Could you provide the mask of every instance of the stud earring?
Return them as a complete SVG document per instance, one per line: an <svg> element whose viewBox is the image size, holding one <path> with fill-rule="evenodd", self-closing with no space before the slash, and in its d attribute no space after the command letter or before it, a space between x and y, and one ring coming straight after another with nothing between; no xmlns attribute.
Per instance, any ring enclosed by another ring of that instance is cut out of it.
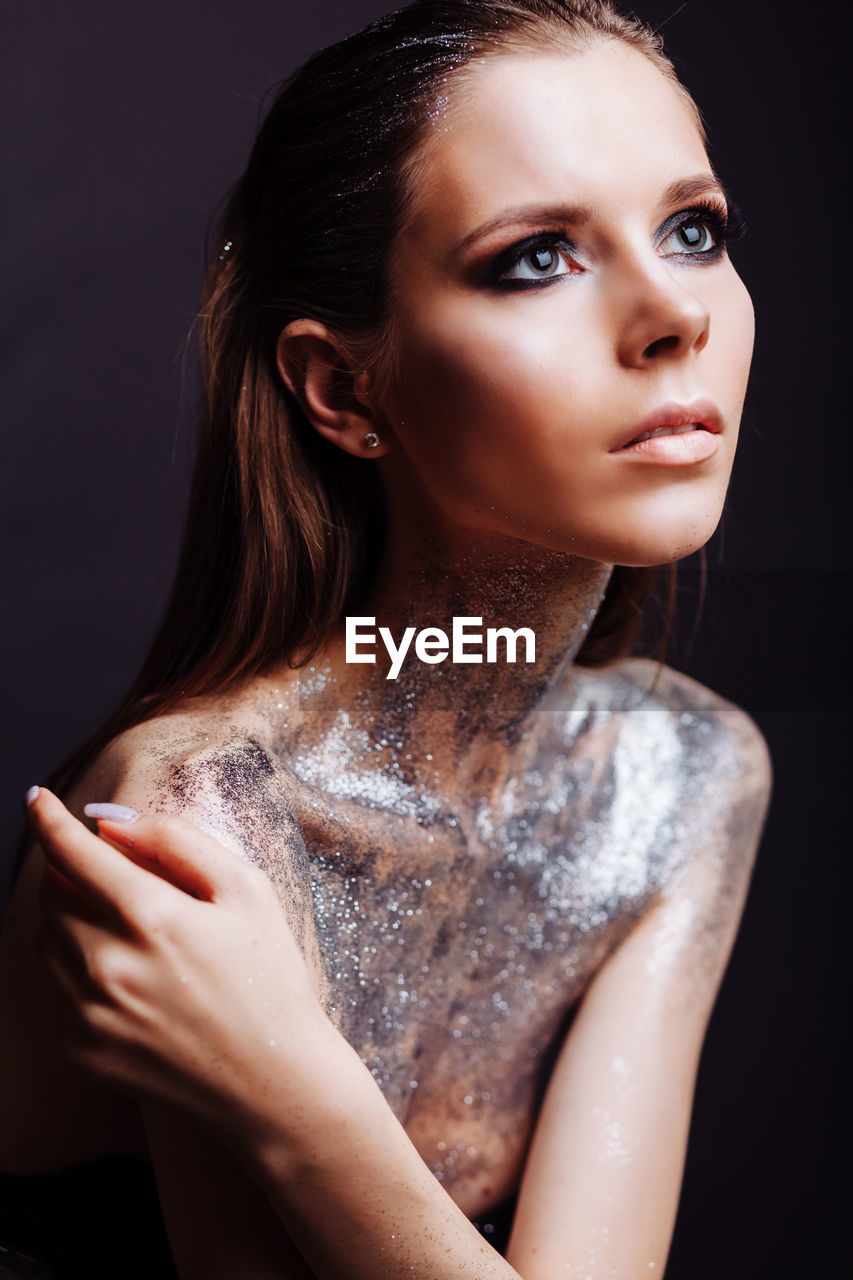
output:
<svg viewBox="0 0 853 1280"><path fill-rule="evenodd" d="M363 445L369 449L374 449L380 444L379 436L373 432L368 432L363 438Z"/></svg>

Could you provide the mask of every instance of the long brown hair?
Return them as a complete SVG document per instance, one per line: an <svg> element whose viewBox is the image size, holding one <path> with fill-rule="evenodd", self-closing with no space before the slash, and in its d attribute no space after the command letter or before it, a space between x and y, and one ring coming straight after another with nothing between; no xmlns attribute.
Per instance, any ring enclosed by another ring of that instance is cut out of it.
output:
<svg viewBox="0 0 853 1280"><path fill-rule="evenodd" d="M280 331L294 318L317 318L335 331L366 367L381 360L387 313L386 264L406 207L406 173L437 97L472 59L532 45L580 48L599 39L619 39L646 55L684 94L702 131L700 118L653 31L606 0L419 0L315 55L284 83L260 130L245 173L230 193L219 223L204 285L198 332L203 371L204 405L187 523L173 591L153 647L125 702L56 776L68 782L114 735L191 697L226 689L283 660L295 665L316 654L368 587L383 539L383 498L375 467L329 444L313 430L276 371L275 348ZM630 652L658 570L617 567L577 661L598 666Z"/></svg>

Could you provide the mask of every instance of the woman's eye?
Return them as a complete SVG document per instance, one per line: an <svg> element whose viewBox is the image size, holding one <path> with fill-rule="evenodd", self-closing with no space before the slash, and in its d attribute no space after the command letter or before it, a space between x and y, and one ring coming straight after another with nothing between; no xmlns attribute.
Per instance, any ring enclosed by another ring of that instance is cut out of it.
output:
<svg viewBox="0 0 853 1280"><path fill-rule="evenodd" d="M683 222L665 238L663 245L670 246L670 252L676 254L686 254L705 253L718 247L719 238L708 222L700 218L692 218Z"/></svg>
<svg viewBox="0 0 853 1280"><path fill-rule="evenodd" d="M510 278L538 278L562 274L560 267L563 262L561 256L553 246L539 246L527 251L517 264L513 271L507 273Z"/></svg>
<svg viewBox="0 0 853 1280"><path fill-rule="evenodd" d="M502 255L503 260L498 263L497 279L502 282L517 283L534 283L573 273L567 245L550 242L540 242L510 251L511 255Z"/></svg>

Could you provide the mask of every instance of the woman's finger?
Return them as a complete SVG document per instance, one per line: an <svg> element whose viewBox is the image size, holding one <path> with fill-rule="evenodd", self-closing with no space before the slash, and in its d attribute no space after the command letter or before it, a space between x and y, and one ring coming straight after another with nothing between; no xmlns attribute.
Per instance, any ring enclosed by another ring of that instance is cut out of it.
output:
<svg viewBox="0 0 853 1280"><path fill-rule="evenodd" d="M83 897L47 864L39 890L39 903L43 916L35 936L35 949L40 961L65 997L57 1011L63 1019L66 1037L79 1029L83 1009L104 1000L104 993L91 971L92 941L97 924Z"/></svg>
<svg viewBox="0 0 853 1280"><path fill-rule="evenodd" d="M98 999L99 995L98 989L91 979L85 959L81 952L77 939L70 937L64 923L52 917L36 934L36 948L39 958L54 980L68 998L70 1009L80 1008L84 1000Z"/></svg>
<svg viewBox="0 0 853 1280"><path fill-rule="evenodd" d="M133 902L167 903L167 898L157 899L153 884L165 882L201 901L221 901L241 894L250 883L268 883L262 873L206 833L177 815L138 815L131 821L112 818L117 807L125 813L135 812L111 805L86 805L85 813L98 821L100 839L75 819L54 795L42 788L29 806L31 824L53 866L85 894L105 906L112 902L125 920L134 920ZM116 859L108 846L125 856Z"/></svg>
<svg viewBox="0 0 853 1280"><path fill-rule="evenodd" d="M108 812L113 806L87 805L84 812L97 820L100 834L113 845L139 864L185 892L204 901L222 900L251 878L254 870L243 858L227 849L214 837L177 815L172 814L141 816L132 822L113 820Z"/></svg>
<svg viewBox="0 0 853 1280"><path fill-rule="evenodd" d="M126 922L134 919L134 905L140 901L151 901L162 881L144 870L90 831L70 813L58 798L45 788L41 788L28 805L28 816L31 828L40 845L49 864L91 904L110 914L118 913Z"/></svg>
<svg viewBox="0 0 853 1280"><path fill-rule="evenodd" d="M55 866L46 860L36 896L38 905L43 915L52 912L60 906L74 905L79 910L85 904L92 908L88 898Z"/></svg>

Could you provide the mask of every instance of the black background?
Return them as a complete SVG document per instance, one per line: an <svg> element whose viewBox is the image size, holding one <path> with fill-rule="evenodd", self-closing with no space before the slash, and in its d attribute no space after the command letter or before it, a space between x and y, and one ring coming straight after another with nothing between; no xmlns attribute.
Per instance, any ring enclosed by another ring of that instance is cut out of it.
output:
<svg viewBox="0 0 853 1280"><path fill-rule="evenodd" d="M670 0L641 5L641 15L663 28L669 51L703 111L712 137L711 159L748 218L749 234L732 252L757 306L757 346L738 459L723 521L708 550L709 590L696 643L688 646L698 582L694 560L683 565L674 663L752 712L768 738L775 765L775 796L739 940L714 1017L702 1063L685 1185L667 1280L839 1275L843 1266L841 1166L846 1157L846 1079L842 1081L840 1036L849 992L842 979L849 893L845 749L848 650L846 529L850 411L841 394L848 218L834 175L842 163L840 6L821 6L811 26L800 5ZM2 345L2 601L4 681L1 833L9 865L24 787L41 779L114 705L146 651L172 573L191 456L194 391L182 378L182 348L203 274L203 231L223 192L245 164L265 91L311 52L388 9L383 0L342 0L311 5L265 0L148 0L144 3L2 3Z"/></svg>

